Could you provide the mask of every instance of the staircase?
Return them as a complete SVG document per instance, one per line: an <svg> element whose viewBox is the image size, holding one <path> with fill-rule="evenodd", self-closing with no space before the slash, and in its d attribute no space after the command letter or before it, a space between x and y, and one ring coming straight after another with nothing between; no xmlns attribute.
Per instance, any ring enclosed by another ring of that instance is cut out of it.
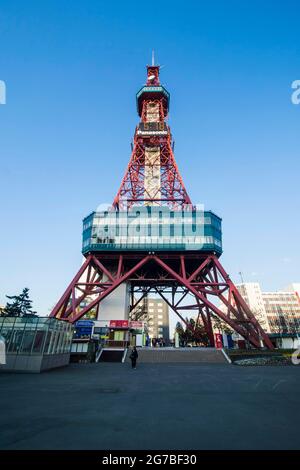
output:
<svg viewBox="0 0 300 470"><path fill-rule="evenodd" d="M96 358L95 362L124 362L125 357L127 349L111 349L109 348L105 349L103 348L100 353Z"/></svg>
<svg viewBox="0 0 300 470"><path fill-rule="evenodd" d="M229 364L229 362L226 358L221 349L209 348L138 348L138 363L189 363L206 364L210 363L225 364ZM127 356L126 361L130 363L130 352Z"/></svg>
<svg viewBox="0 0 300 470"><path fill-rule="evenodd" d="M123 340L122 341L116 340L106 340L104 344L98 350L95 358L95 362L124 362L127 354L128 348L128 342Z"/></svg>

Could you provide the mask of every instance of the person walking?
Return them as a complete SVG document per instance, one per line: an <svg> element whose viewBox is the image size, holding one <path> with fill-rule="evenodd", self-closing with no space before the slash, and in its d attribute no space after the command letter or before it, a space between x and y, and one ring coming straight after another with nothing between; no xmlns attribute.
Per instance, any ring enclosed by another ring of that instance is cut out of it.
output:
<svg viewBox="0 0 300 470"><path fill-rule="evenodd" d="M132 364L132 368L135 369L136 369L136 362L138 357L138 353L136 347L134 346L130 355L131 362Z"/></svg>

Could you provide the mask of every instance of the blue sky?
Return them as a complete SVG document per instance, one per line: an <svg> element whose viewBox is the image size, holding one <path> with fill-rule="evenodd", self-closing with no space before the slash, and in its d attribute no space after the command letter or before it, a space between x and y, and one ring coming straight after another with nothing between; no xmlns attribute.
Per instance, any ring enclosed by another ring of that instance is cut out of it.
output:
<svg viewBox="0 0 300 470"><path fill-rule="evenodd" d="M28 286L39 314L47 314L81 264L81 219L103 202L111 202L118 188L130 155L130 144L136 123L135 93L145 81L145 66L151 59L151 50L155 48L157 61L165 66L161 72L161 81L171 93L170 123L175 140L175 155L187 188L194 203L203 203L223 218L223 265L235 281L239 280L238 272L242 271L246 281L259 281L264 289L278 289L293 281L300 281L299 156L300 107L291 103L291 82L300 78L300 7L298 1L184 1L166 1L152 5L148 2L114 2L73 0L27 1L1 0L0 5L0 77L7 85L7 105L0 105L1 230L0 235L0 304L5 302L5 294L13 294Z"/></svg>

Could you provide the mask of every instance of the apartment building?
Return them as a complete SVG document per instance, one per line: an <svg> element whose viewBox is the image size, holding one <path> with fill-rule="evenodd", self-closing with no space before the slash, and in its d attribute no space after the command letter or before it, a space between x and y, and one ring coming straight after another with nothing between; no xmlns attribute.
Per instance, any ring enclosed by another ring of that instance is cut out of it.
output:
<svg viewBox="0 0 300 470"><path fill-rule="evenodd" d="M236 285L239 291L266 332L271 333L300 333L300 298L299 294L300 290L300 284L298 283L292 284L282 291L266 292L262 291L259 283L243 283Z"/></svg>

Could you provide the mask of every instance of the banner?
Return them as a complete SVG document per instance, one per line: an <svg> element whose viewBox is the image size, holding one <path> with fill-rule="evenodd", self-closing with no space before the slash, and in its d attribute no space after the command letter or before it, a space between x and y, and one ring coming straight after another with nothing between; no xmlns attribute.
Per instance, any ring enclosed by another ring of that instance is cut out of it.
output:
<svg viewBox="0 0 300 470"><path fill-rule="evenodd" d="M129 324L128 320L110 320L109 328L124 329L128 329L129 325Z"/></svg>
<svg viewBox="0 0 300 470"><path fill-rule="evenodd" d="M222 338L222 334L220 333L215 333L215 347L218 349L222 349L223 347Z"/></svg>
<svg viewBox="0 0 300 470"><path fill-rule="evenodd" d="M129 326L130 324L130 328L135 329L143 329L144 325L145 324L141 321L130 321Z"/></svg>

